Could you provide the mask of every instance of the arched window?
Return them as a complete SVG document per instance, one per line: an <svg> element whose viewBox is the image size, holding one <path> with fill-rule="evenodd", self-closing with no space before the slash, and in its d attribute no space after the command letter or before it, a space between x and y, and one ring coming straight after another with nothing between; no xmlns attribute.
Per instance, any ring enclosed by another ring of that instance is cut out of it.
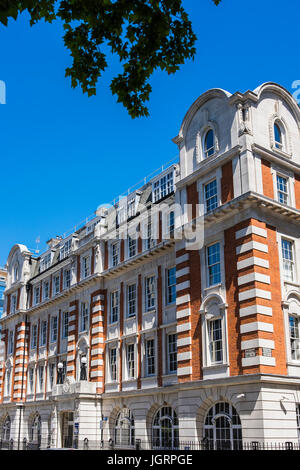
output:
<svg viewBox="0 0 300 470"><path fill-rule="evenodd" d="M226 402L219 402L210 408L206 416L204 427L204 443L208 449L215 450L235 450L242 449L242 430L240 418L237 412L233 406Z"/></svg>
<svg viewBox="0 0 300 470"><path fill-rule="evenodd" d="M274 125L274 142L275 148L282 150L283 148L283 135L281 127L278 122L275 122Z"/></svg>
<svg viewBox="0 0 300 470"><path fill-rule="evenodd" d="M128 408L123 408L119 413L116 420L114 430L114 437L115 445L121 445L130 446L134 445L135 439L135 425L133 416L131 412Z"/></svg>
<svg viewBox="0 0 300 470"><path fill-rule="evenodd" d="M166 448L171 449L179 447L179 428L177 415L174 409L170 407L163 407L157 411L153 421L152 430L152 435L153 447Z"/></svg>
<svg viewBox="0 0 300 470"><path fill-rule="evenodd" d="M31 441L40 445L41 441L41 418L39 414L37 414L33 419L31 425L30 433L30 437Z"/></svg>
<svg viewBox="0 0 300 470"><path fill-rule="evenodd" d="M2 440L4 441L8 441L10 439L11 421L9 416L7 416L3 424L2 431Z"/></svg>
<svg viewBox="0 0 300 470"><path fill-rule="evenodd" d="M17 282L19 278L19 267L18 263L15 263L13 270L13 282Z"/></svg>
<svg viewBox="0 0 300 470"><path fill-rule="evenodd" d="M204 158L207 158L215 153L215 142L214 133L212 129L209 129L206 134L204 140Z"/></svg>

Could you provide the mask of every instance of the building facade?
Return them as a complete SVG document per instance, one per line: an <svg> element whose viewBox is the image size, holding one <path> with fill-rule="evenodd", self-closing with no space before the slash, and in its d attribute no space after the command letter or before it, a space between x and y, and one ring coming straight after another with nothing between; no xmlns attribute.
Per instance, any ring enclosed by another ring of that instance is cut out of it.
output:
<svg viewBox="0 0 300 470"><path fill-rule="evenodd" d="M240 448L243 442L298 442L300 419L300 115L299 107L288 91L275 83L267 83L252 91L232 94L215 88L200 96L188 109L174 143L179 147L179 160L110 206L98 208L94 218L68 236L49 240L47 251L37 258L23 245L15 245L8 255L4 313L1 320L3 349L1 364L0 426L3 442L11 439L20 446L24 438L43 447L66 447L87 444L90 448L135 446L139 439L143 448L177 448L185 442L203 442L210 448Z"/></svg>
<svg viewBox="0 0 300 470"><path fill-rule="evenodd" d="M0 319L1 317L3 312L4 300L4 289L5 291L7 273L6 269L0 267Z"/></svg>

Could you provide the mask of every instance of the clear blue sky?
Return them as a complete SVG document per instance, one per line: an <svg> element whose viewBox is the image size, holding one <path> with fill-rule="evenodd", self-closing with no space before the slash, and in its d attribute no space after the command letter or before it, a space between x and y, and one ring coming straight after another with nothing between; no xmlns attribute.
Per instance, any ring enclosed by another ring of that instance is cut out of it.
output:
<svg viewBox="0 0 300 470"><path fill-rule="evenodd" d="M300 5L297 0L285 2L277 0L223 0L217 8L211 0L183 0L198 38L196 59L185 64L173 77L158 71L151 79L153 90L150 103L150 117L132 120L123 108L109 92L110 78L119 71L117 61L109 57L110 68L98 84L97 96L89 98L78 89L74 90L64 75L65 69L71 62L68 51L64 47L62 39L62 26L58 23L50 25L42 23L30 28L25 13L16 22L10 21L8 27L0 26L1 59L0 64L0 79L7 83L7 105L0 105L1 161L0 167L2 200L1 209L0 250L0 265L5 264L10 248L16 243L23 243L30 248L35 248L35 240L39 234L41 239L40 248L45 250L45 242L51 237L65 232L94 211L99 204L108 202L164 163L177 156L177 149L171 140L177 133L185 113L196 98L209 88L218 87L232 92L253 89L264 81L276 81L292 92L291 83L300 78L299 61L299 23Z"/></svg>

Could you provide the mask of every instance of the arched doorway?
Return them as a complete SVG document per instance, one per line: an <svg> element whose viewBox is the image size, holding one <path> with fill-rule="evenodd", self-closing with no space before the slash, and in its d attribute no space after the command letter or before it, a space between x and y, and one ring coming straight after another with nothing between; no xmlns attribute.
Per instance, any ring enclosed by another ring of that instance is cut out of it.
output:
<svg viewBox="0 0 300 470"><path fill-rule="evenodd" d="M134 418L131 411L127 408L123 408L118 414L117 418L115 422L114 431L114 437L115 445L120 446L133 446L135 441L135 425Z"/></svg>
<svg viewBox="0 0 300 470"><path fill-rule="evenodd" d="M11 421L9 416L7 416L4 421L3 423L2 430L2 441L9 441L10 437L11 425Z"/></svg>
<svg viewBox="0 0 300 470"><path fill-rule="evenodd" d="M204 437L203 441L206 448L212 450L231 450L229 449L235 450L242 449L242 428L239 416L235 408L230 404L226 402L218 402L210 408L206 416L204 424Z"/></svg>
<svg viewBox="0 0 300 470"><path fill-rule="evenodd" d="M41 445L41 418L39 414L37 413L32 420L30 430L30 446L39 449Z"/></svg>
<svg viewBox="0 0 300 470"><path fill-rule="evenodd" d="M153 448L160 448L169 449L178 448L179 444L179 430L177 414L175 410L171 407L162 407L155 414L152 426L152 442Z"/></svg>

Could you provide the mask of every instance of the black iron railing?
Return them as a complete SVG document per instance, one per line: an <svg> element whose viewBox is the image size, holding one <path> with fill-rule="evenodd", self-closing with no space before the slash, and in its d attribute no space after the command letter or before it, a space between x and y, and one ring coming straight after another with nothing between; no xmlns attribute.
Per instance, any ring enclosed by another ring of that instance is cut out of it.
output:
<svg viewBox="0 0 300 470"><path fill-rule="evenodd" d="M253 451L266 450L287 451L300 450L300 445L298 441L285 441L275 442L253 441L240 441L231 443L230 445L226 442L196 441L176 441L175 445L168 444L167 446L163 445L158 445L158 442L144 441L140 439L135 439L134 444L123 444L115 443L112 439L105 441L97 440L93 440L86 438L82 439L67 437L62 441L65 448L84 450L125 450L138 451L142 450L165 451L210 451L227 450ZM37 450L41 448L39 443L31 442L24 438L19 446L20 450ZM8 440L0 440L0 450L16 450L18 446L12 439Z"/></svg>

